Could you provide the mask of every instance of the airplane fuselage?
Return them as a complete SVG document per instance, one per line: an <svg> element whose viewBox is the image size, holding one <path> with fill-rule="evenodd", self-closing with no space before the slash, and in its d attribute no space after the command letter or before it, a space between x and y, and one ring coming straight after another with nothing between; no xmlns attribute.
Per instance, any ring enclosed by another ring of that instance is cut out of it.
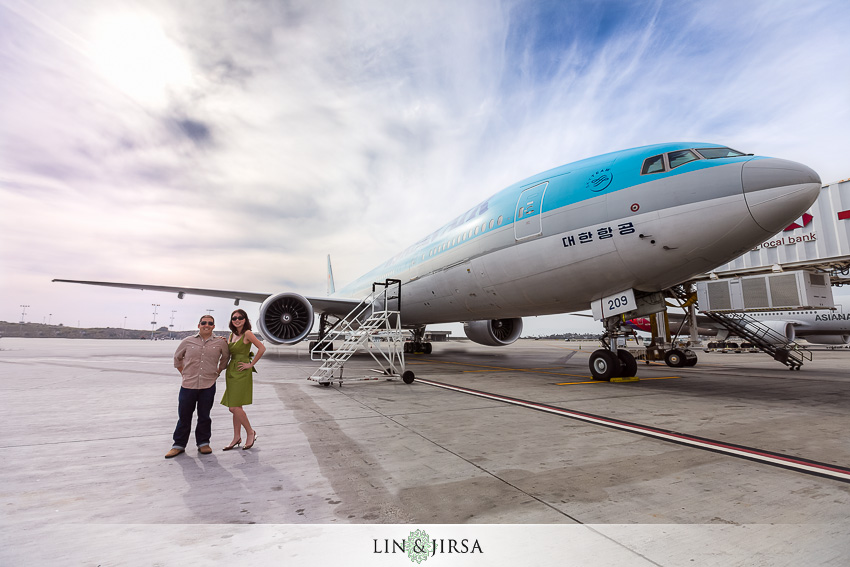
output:
<svg viewBox="0 0 850 567"><path fill-rule="evenodd" d="M717 159L697 159L659 173L642 173L647 159L662 155L672 165L671 155L692 148L717 148L715 144L679 143L644 147L608 154L559 167L509 186L338 292L340 297L363 297L375 282L390 277L402 280L402 316L405 327L447 322L542 315L587 309L590 302L629 288L647 292L659 291L695 276L736 257L786 226L790 211L806 209L816 197L821 183L816 173L804 166L781 160L742 155Z"/></svg>

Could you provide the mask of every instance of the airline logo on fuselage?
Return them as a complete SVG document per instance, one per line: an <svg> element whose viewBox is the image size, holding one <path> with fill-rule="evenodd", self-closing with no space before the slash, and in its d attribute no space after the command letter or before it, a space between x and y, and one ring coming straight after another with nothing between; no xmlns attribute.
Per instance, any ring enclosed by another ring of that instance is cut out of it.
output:
<svg viewBox="0 0 850 567"><path fill-rule="evenodd" d="M815 315L815 321L836 321L834 320L850 321L850 315L846 314L838 313L830 313L832 314Z"/></svg>
<svg viewBox="0 0 850 567"><path fill-rule="evenodd" d="M597 229L595 233L589 230L580 230L562 237L562 243L564 247L570 247L579 244L583 244L592 243L596 239L601 241L614 237L615 233L611 226L606 226ZM636 232L633 222L631 222L617 224L617 233L621 236L632 234Z"/></svg>
<svg viewBox="0 0 850 567"><path fill-rule="evenodd" d="M586 188L587 188L594 192L599 192L610 186L613 180L613 175L610 170L610 168L606 168L595 171L589 178L586 184Z"/></svg>

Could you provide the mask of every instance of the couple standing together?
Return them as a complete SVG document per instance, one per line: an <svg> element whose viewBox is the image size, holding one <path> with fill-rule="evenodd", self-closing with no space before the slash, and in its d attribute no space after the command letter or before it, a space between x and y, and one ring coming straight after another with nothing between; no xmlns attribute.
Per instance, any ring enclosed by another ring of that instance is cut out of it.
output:
<svg viewBox="0 0 850 567"><path fill-rule="evenodd" d="M252 427L242 406L251 404L253 384L252 377L255 365L267 350L251 330L251 324L244 310L238 309L232 313L229 327L232 332L227 340L212 334L216 323L211 315L206 315L201 318L198 325L199 333L182 341L174 355L174 365L183 377L178 400L178 422L173 435L174 445L164 458L172 458L184 452L189 440L193 415L197 407L198 418L195 435L199 453L210 454L211 421L210 414L213 405L218 375L226 368L226 390L220 404L227 406L232 414L234 433L231 443L222 450L228 451L242 444L241 429L245 428L246 438L243 450L251 449L257 438L257 433ZM258 347L256 357L251 351L251 345Z"/></svg>

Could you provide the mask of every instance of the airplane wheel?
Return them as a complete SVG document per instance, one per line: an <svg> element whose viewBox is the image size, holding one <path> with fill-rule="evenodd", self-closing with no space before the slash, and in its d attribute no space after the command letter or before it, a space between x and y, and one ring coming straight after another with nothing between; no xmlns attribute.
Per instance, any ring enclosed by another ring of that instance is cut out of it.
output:
<svg viewBox="0 0 850 567"><path fill-rule="evenodd" d="M404 383L409 384L413 383L415 376L413 372L411 371L405 371L402 375L402 379Z"/></svg>
<svg viewBox="0 0 850 567"><path fill-rule="evenodd" d="M694 353L692 357L688 357L686 358L684 366L688 367L692 367L696 365L698 361L698 357Z"/></svg>
<svg viewBox="0 0 850 567"><path fill-rule="evenodd" d="M679 368L685 366L686 362L686 358L683 352L677 349L669 350L665 355L665 362L669 367Z"/></svg>
<svg viewBox="0 0 850 567"><path fill-rule="evenodd" d="M322 386L327 387L328 387L332 384L329 382L321 382Z"/></svg>
<svg viewBox="0 0 850 567"><path fill-rule="evenodd" d="M625 350L617 350L617 356L622 365L622 369L618 376L625 377L632 377L637 375L637 362L634 356L629 352Z"/></svg>
<svg viewBox="0 0 850 567"><path fill-rule="evenodd" d="M609 350L604 349L600 349L592 352L589 362L590 371L594 380L608 381L613 377L620 375L622 364L616 355Z"/></svg>
<svg viewBox="0 0 850 567"><path fill-rule="evenodd" d="M427 342L423 344L424 349L424 354L428 355L432 353L432 344L429 342Z"/></svg>

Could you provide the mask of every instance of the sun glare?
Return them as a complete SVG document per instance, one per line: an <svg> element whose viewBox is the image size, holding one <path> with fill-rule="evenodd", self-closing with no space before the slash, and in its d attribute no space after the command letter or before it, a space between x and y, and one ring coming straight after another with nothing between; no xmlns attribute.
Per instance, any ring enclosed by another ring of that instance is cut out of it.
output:
<svg viewBox="0 0 850 567"><path fill-rule="evenodd" d="M106 78L127 94L141 103L160 106L166 104L170 95L177 94L190 86L191 72L188 60L181 48L168 38L159 22L151 16L123 15L103 18L96 25L93 43L92 57L100 71Z"/></svg>

